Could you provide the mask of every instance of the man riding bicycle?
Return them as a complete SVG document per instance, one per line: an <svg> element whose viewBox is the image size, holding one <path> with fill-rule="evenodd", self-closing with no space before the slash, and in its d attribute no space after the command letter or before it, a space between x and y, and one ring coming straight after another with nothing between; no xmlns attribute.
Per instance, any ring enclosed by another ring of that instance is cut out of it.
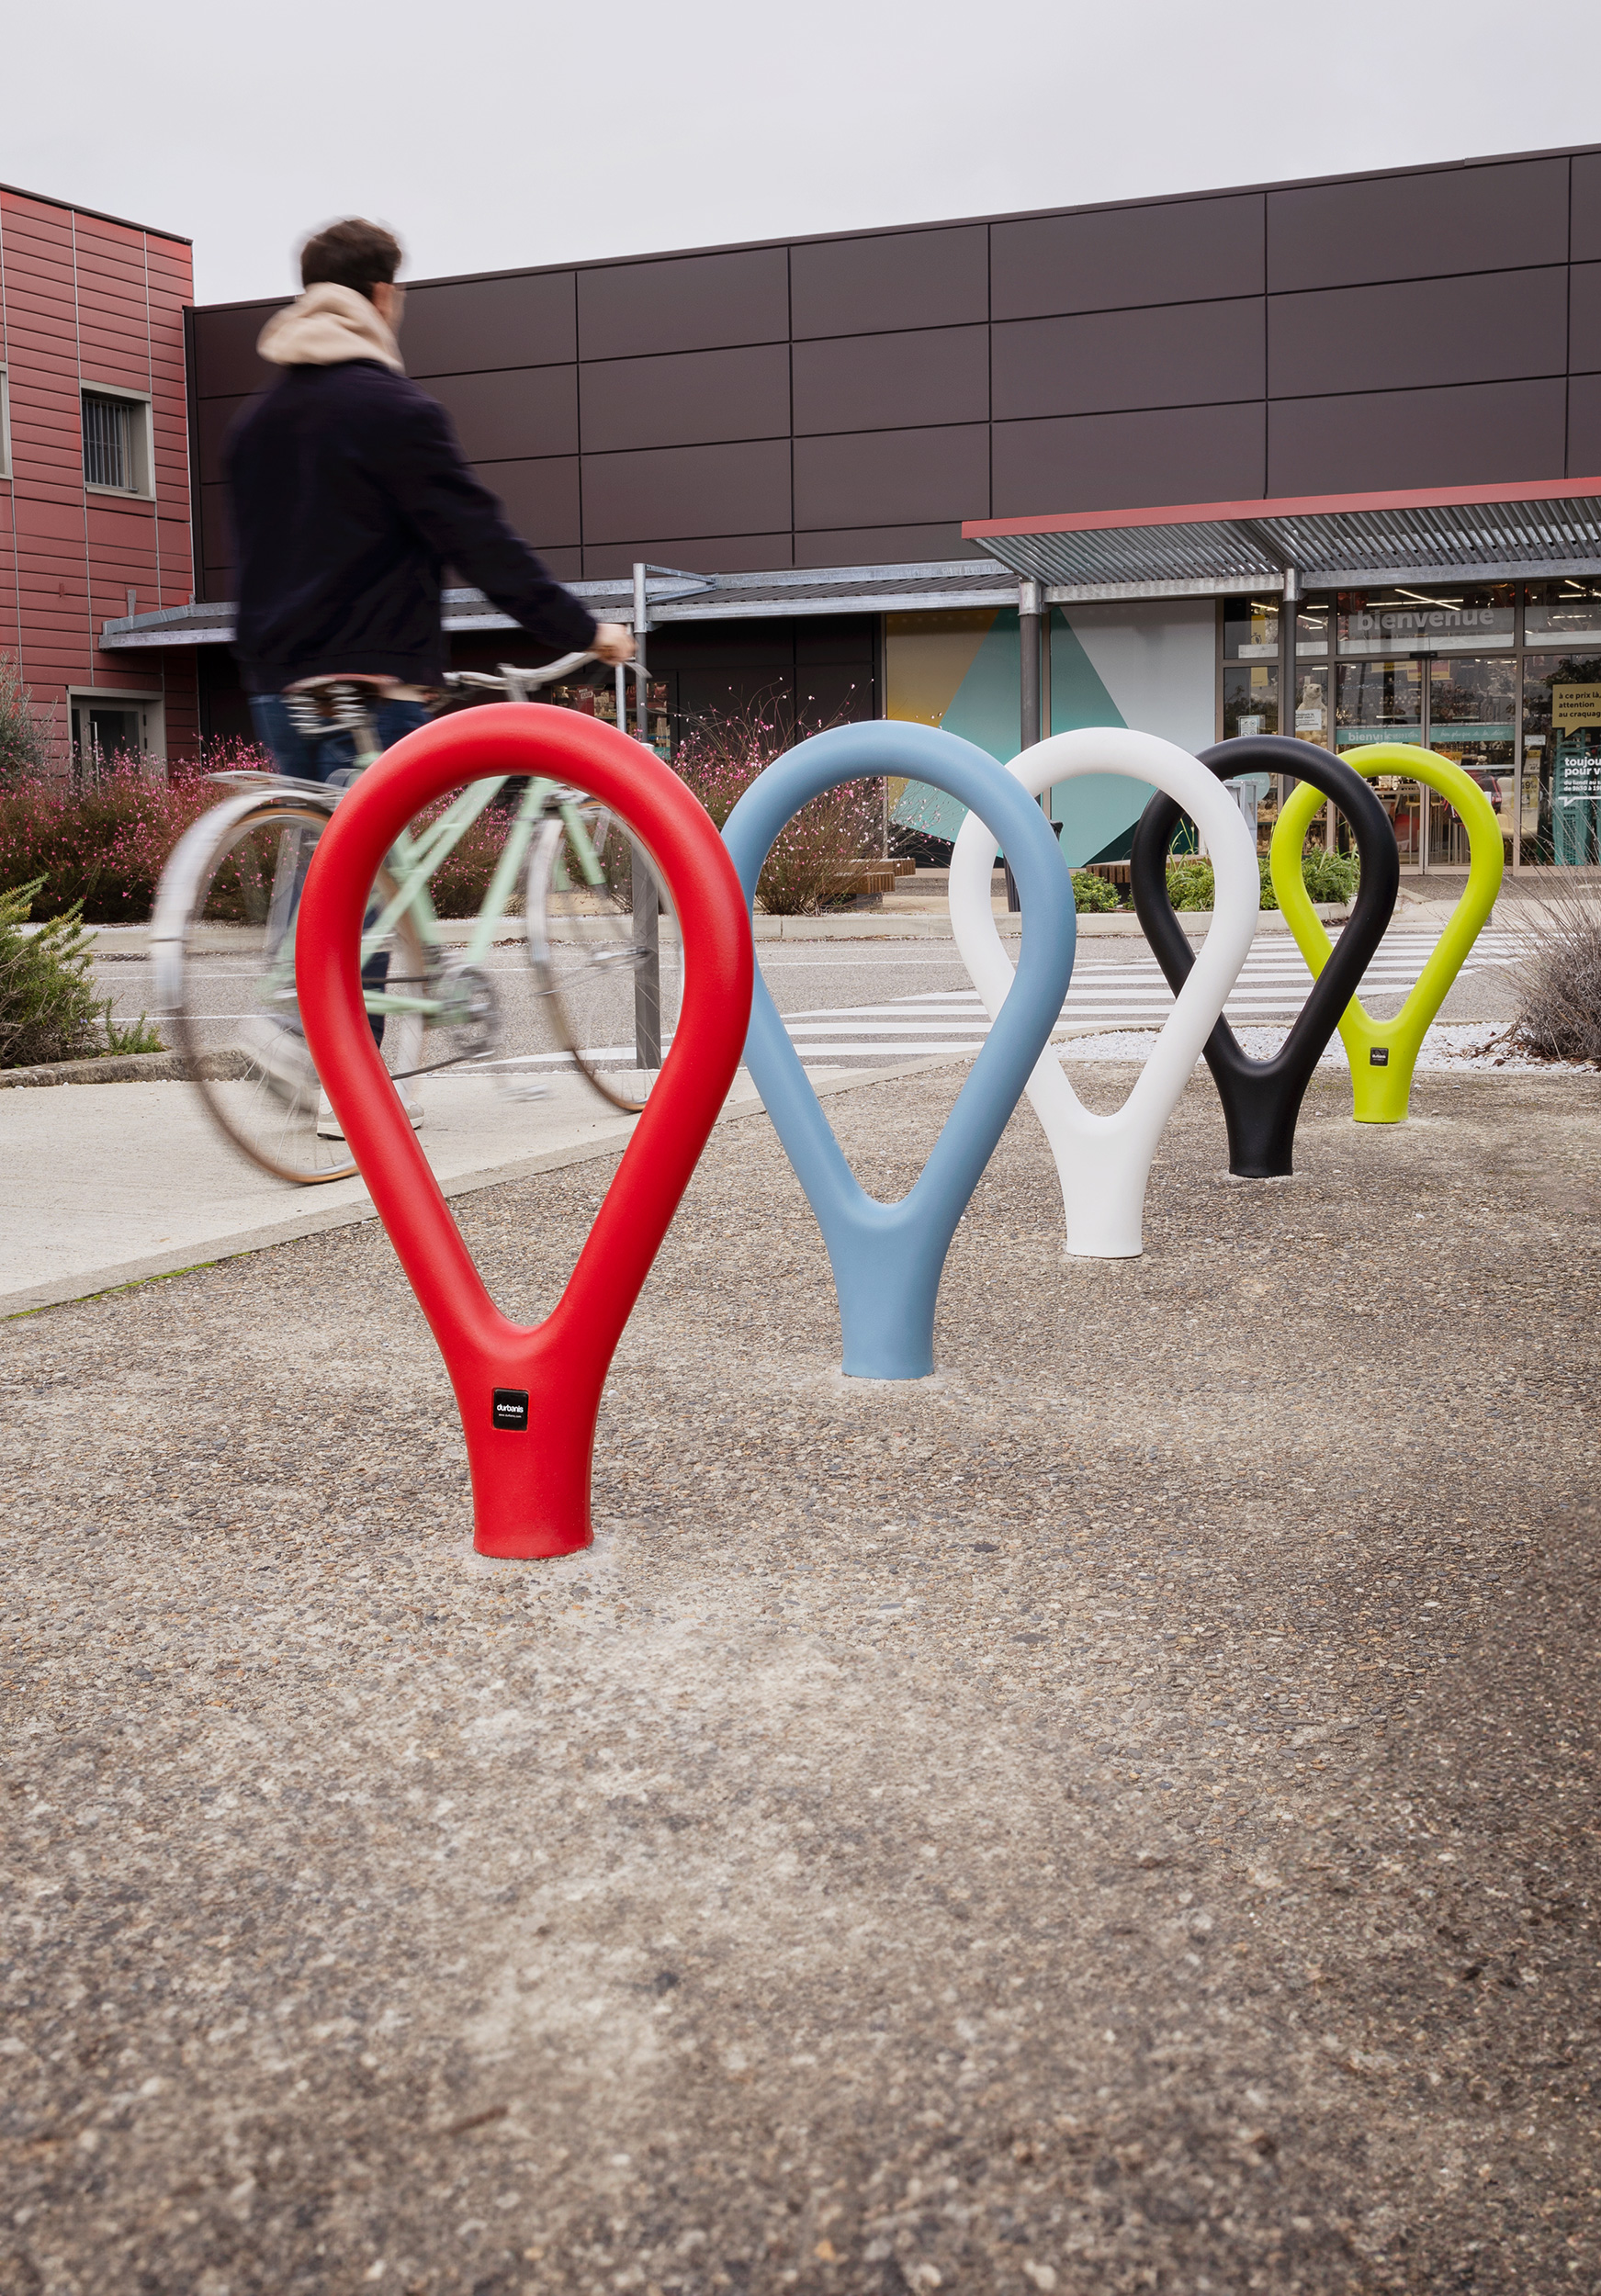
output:
<svg viewBox="0 0 1601 2296"><path fill-rule="evenodd" d="M446 564L480 590L548 654L585 650L614 665L633 656L633 637L625 625L596 624L580 602L553 579L466 463L444 409L405 377L397 339L405 291L395 284L402 251L390 232L355 218L313 235L301 250L302 297L266 323L256 347L283 374L233 424L224 451L238 558L239 606L235 644L257 733L283 773L324 782L358 761L355 734L329 690L356 688L378 748L422 726L445 673L440 591ZM297 1030L280 1030L265 1062L299 1090L308 1056Z"/></svg>

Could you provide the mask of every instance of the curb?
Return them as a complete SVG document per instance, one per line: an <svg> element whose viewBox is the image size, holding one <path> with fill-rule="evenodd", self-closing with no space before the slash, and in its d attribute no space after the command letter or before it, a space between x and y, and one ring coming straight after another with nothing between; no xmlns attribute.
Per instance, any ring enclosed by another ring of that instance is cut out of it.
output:
<svg viewBox="0 0 1601 2296"><path fill-rule="evenodd" d="M0 1089L131 1081L165 1081L225 1080L244 1075L251 1066L248 1056L240 1051L220 1051L193 1060L183 1054L163 1052L145 1054L98 1056L80 1061L36 1065L0 1072Z"/></svg>

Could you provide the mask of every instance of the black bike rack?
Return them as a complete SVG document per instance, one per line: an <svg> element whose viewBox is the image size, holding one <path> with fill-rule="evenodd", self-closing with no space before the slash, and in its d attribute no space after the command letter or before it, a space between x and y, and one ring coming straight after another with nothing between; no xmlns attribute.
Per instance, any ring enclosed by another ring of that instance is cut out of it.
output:
<svg viewBox="0 0 1601 2296"><path fill-rule="evenodd" d="M1229 1145L1229 1169L1235 1176L1263 1178L1291 1174L1295 1128L1305 1089L1390 922L1399 888L1399 855L1389 816L1370 783L1328 750L1281 736L1253 736L1223 742L1200 753L1200 761L1223 781L1264 771L1288 772L1317 788L1347 816L1360 857L1361 879L1352 915L1279 1052L1264 1062L1247 1057L1225 1019L1220 1018L1203 1050L1223 1108ZM1131 855L1132 891L1140 925L1176 995L1193 968L1194 956L1168 896L1166 874L1173 834L1183 814L1178 804L1159 791L1148 802L1136 827Z"/></svg>

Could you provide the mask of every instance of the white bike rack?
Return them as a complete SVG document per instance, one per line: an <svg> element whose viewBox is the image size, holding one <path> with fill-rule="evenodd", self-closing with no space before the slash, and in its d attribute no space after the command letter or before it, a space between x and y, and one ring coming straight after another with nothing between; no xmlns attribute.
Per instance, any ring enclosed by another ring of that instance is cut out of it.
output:
<svg viewBox="0 0 1601 2296"><path fill-rule="evenodd" d="M1233 795L1195 758L1157 737L1121 728L1091 728L1063 734L1031 748L1010 761L1009 770L1032 795L1063 782L1107 772L1154 784L1180 804L1205 838L1217 882L1213 920L1200 954L1144 1067L1122 1109L1106 1117L1084 1108L1052 1049L1043 1053L1026 1087L1052 1149L1063 1190L1069 1256L1133 1257L1143 1252L1143 1213L1151 1162L1163 1130L1221 1012L1253 941L1261 887L1255 845ZM992 1021L1009 992L1014 970L1000 940L990 903L995 836L971 813L957 838L950 872L949 910L957 948Z"/></svg>

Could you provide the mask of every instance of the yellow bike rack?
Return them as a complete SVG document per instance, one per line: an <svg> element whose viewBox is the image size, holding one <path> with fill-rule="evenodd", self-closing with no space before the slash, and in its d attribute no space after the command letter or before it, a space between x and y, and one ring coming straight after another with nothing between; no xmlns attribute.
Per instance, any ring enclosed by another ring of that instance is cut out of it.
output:
<svg viewBox="0 0 1601 2296"><path fill-rule="evenodd" d="M1367 779L1388 773L1415 780L1442 794L1463 820L1470 837L1470 869L1467 887L1400 1012L1389 1021L1374 1021L1354 996L1338 1023L1351 1069L1355 1121L1393 1124L1406 1120L1415 1065L1425 1035L1492 910L1505 872L1503 834L1495 812L1482 789L1460 765L1413 744L1383 743L1344 751L1341 759ZM1306 892L1300 864L1305 836L1315 815L1327 801L1323 792L1303 782L1291 794L1281 812L1270 845L1270 873L1284 918L1315 979L1333 952L1333 944Z"/></svg>

